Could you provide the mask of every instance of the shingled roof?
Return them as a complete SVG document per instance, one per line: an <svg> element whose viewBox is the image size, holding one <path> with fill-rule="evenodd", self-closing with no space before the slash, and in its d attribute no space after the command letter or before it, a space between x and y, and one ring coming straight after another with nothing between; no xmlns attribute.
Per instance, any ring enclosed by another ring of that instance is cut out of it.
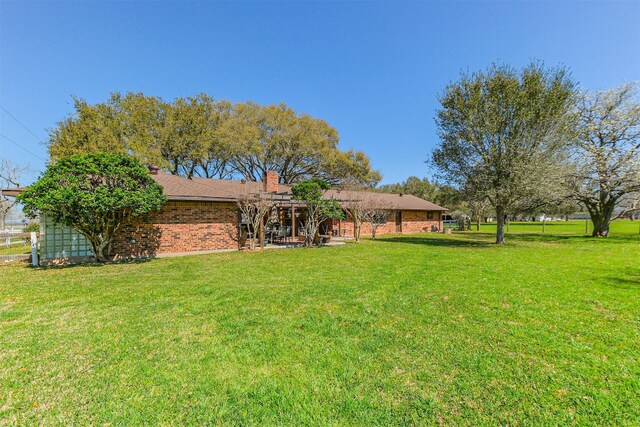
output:
<svg viewBox="0 0 640 427"><path fill-rule="evenodd" d="M374 203L379 200L381 208L399 210L414 210L437 211L447 211L447 209L433 203L412 195L374 192L366 192L366 196ZM331 189L325 193L325 197L333 197L339 202L346 202L358 199L362 197L362 192L357 192Z"/></svg>
<svg viewBox="0 0 640 427"><path fill-rule="evenodd" d="M234 201L238 195L247 192L255 192L264 191L264 183L240 180L227 180L203 178L195 178L189 179L174 175L159 173L152 176L154 180L163 186L165 194L169 200L196 201ZM373 202L379 200L381 208L404 210L446 211L447 209L412 195L371 192L366 192ZM332 197L341 202L356 200L362 195L358 192L333 189L325 193L326 198ZM284 200L289 200L292 195L290 186L280 184L276 194L282 196Z"/></svg>
<svg viewBox="0 0 640 427"><path fill-rule="evenodd" d="M163 191L169 201L203 201L234 202L239 194L264 191L264 183L242 180L226 180L195 177L191 179L160 172L151 175L153 179L163 187ZM402 210L444 211L448 209L412 195L371 192L366 192L371 201L380 201L380 208ZM362 193L335 189L331 189L324 194L328 198L334 197L338 202L346 202L357 200L362 197ZM291 186L280 184L276 194L282 197L282 201L291 201ZM26 188L3 189L3 194L9 196L16 196Z"/></svg>

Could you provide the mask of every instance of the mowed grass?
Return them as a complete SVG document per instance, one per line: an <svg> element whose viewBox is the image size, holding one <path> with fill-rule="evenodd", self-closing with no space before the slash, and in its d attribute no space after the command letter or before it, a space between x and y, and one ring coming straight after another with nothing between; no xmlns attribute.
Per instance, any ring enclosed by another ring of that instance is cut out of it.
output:
<svg viewBox="0 0 640 427"><path fill-rule="evenodd" d="M0 255L8 255L23 254L27 254L31 253L31 248L30 244L24 244L21 242L15 243L10 246L0 246Z"/></svg>
<svg viewBox="0 0 640 427"><path fill-rule="evenodd" d="M0 424L157 425L512 425L640 425L640 238L634 235L602 239L557 235L510 235L506 247L496 247L491 234L470 234L398 236L335 247L194 256L137 263L33 270L25 266L0 267Z"/></svg>
<svg viewBox="0 0 640 427"><path fill-rule="evenodd" d="M543 224L542 222L511 222L505 229L506 231L508 227L508 233L523 234L556 234L585 235L590 235L593 231L593 224L589 221L571 220L573 221L548 221ZM640 221L620 220L611 222L610 232L611 236L625 236L640 235ZM480 232L485 233L496 233L496 222L481 224ZM477 227L475 223L472 224L472 231L477 231Z"/></svg>

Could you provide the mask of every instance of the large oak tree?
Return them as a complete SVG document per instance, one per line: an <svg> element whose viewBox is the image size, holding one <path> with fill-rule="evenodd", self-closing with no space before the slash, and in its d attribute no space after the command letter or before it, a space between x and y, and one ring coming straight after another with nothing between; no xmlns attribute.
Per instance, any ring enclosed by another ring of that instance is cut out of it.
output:
<svg viewBox="0 0 640 427"><path fill-rule="evenodd" d="M229 101L216 100L205 94L184 98L177 98L172 102L139 93L113 93L107 102L92 105L81 99L74 99L75 115L62 120L50 133L49 150L52 159L75 154L106 152L131 155L148 164L156 164L170 173L187 177L227 178L233 176L255 181L262 180L267 170L277 170L281 183L291 184L315 177L321 177L333 184L358 182L369 187L380 181L380 174L372 168L366 155L361 152L339 150L337 131L325 121L305 114L299 114L284 104L264 106L250 102L232 105Z"/></svg>
<svg viewBox="0 0 640 427"><path fill-rule="evenodd" d="M588 94L583 94L577 106L579 121L573 156L574 166L569 178L574 198L589 211L594 226L593 236L604 237L608 236L611 219L637 208L640 197L640 101L637 94L637 84L626 84L614 89Z"/></svg>

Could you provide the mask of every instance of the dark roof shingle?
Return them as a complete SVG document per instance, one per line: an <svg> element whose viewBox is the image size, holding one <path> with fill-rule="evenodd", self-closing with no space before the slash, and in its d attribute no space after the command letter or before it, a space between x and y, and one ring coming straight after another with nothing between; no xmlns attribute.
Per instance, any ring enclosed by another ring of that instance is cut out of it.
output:
<svg viewBox="0 0 640 427"><path fill-rule="evenodd" d="M165 195L171 200L225 201L234 201L239 193L263 191L264 183L249 181L212 179L206 178L194 178L190 179L163 173L152 175L154 180L163 186ZM379 200L382 208L409 210L447 211L447 209L412 195L405 195L373 192L367 192L367 196L373 201ZM325 193L326 197L333 197L337 200L344 202L357 199L361 195L357 192L331 189ZM291 186L280 184L278 194L291 196Z"/></svg>
<svg viewBox="0 0 640 427"><path fill-rule="evenodd" d="M262 191L264 187L263 182L258 182L238 180L228 180L204 178L194 178L190 179L160 172L151 177L163 187L163 191L169 200L180 201L208 201L233 202L239 194ZM448 209L412 195L405 195L373 192L365 192L372 201L380 201L380 207L385 209L412 210L444 211ZM358 200L362 193L350 191L331 189L325 193L326 198L333 197L340 202ZM278 192L285 200L291 198L291 186L280 184ZM22 187L2 190L4 195L15 197L26 188Z"/></svg>

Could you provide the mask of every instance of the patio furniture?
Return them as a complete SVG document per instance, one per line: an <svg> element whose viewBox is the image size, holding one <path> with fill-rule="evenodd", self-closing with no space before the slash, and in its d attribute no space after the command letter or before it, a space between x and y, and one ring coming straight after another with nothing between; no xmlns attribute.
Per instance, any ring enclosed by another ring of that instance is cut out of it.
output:
<svg viewBox="0 0 640 427"><path fill-rule="evenodd" d="M277 242L282 243L283 241L287 241L291 236L291 226L284 226L277 230L277 232L274 237L274 238Z"/></svg>

